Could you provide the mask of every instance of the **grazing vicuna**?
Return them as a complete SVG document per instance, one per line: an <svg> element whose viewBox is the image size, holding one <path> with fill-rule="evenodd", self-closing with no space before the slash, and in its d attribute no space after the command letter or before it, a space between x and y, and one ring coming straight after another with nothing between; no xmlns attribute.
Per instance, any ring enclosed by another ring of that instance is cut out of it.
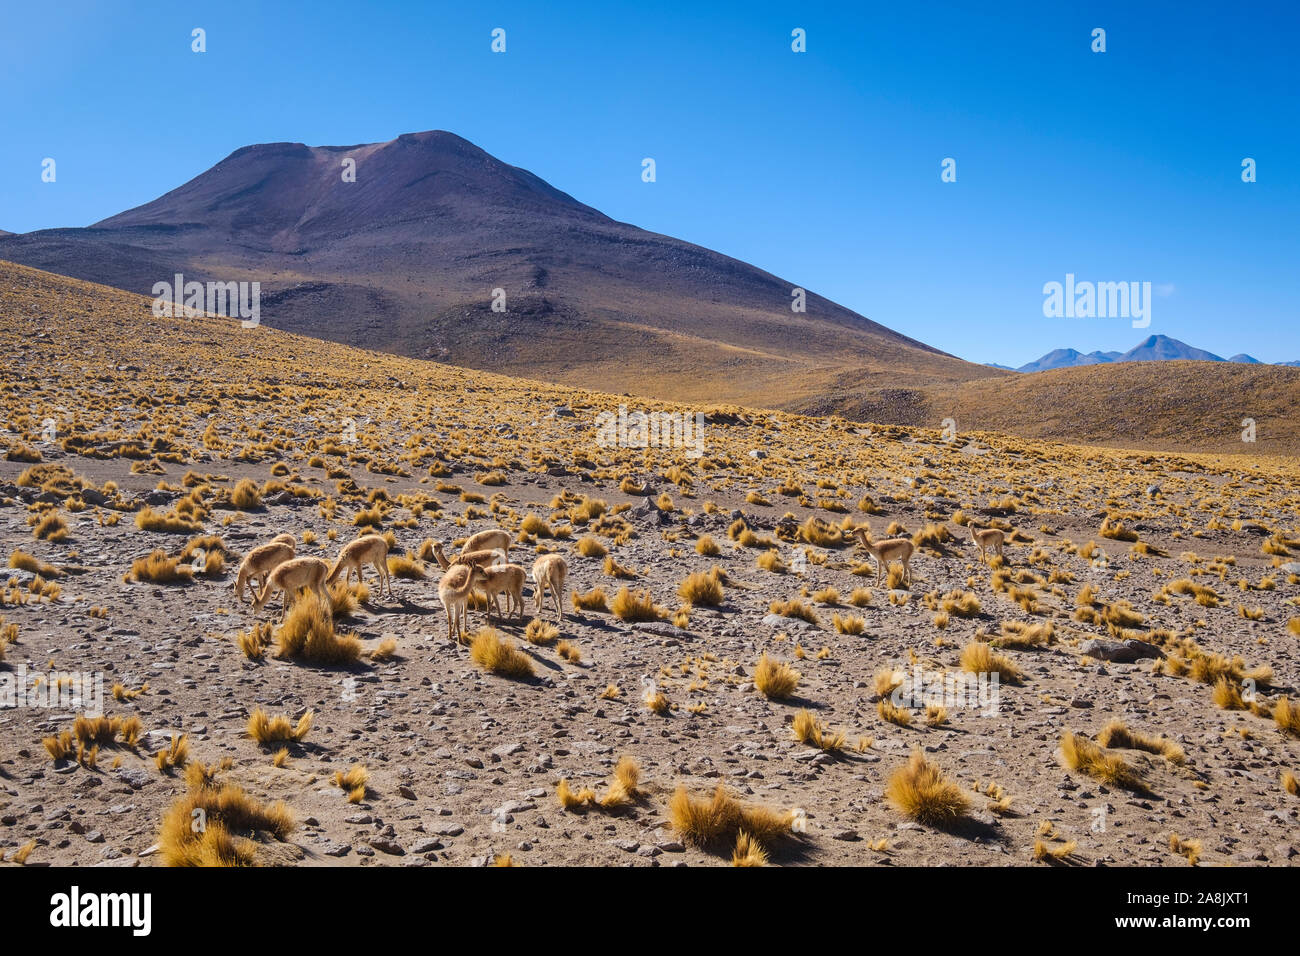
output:
<svg viewBox="0 0 1300 956"><path fill-rule="evenodd" d="M518 617L523 618L523 589L526 577L525 568L516 565L506 564L497 564L482 568L485 580L477 587L491 602L499 620L502 619L497 597L504 593L507 599L506 614L510 616L512 604Z"/></svg>
<svg viewBox="0 0 1300 956"><path fill-rule="evenodd" d="M271 571L254 605L254 610L259 611L267 602L272 593L277 590L284 593L280 621L284 620L291 594L296 595L300 589L310 590L322 601L328 613L332 613L330 599L326 584L329 567L324 560L314 557L303 557L289 559Z"/></svg>
<svg viewBox="0 0 1300 956"><path fill-rule="evenodd" d="M500 550L508 554L511 538L508 532L498 529L491 529L476 533L468 538L462 548L462 555L477 551L483 551Z"/></svg>
<svg viewBox="0 0 1300 956"><path fill-rule="evenodd" d="M448 637L457 641L468 616L467 606L472 591L485 581L485 571L477 565L456 563L451 566L439 581L438 588L439 599L443 606L447 617Z"/></svg>
<svg viewBox="0 0 1300 956"><path fill-rule="evenodd" d="M877 584L879 585L886 566L896 560L903 566L905 582L911 584L910 559L914 550L914 544L908 539L888 539L877 542L871 541L868 527L854 529L852 533L863 547L877 560Z"/></svg>
<svg viewBox="0 0 1300 956"><path fill-rule="evenodd" d="M1002 557L1005 535L1002 530L994 528L978 529L972 524L970 529L972 541L979 550L981 563L986 564L986 552L993 549L998 557Z"/></svg>
<svg viewBox="0 0 1300 956"><path fill-rule="evenodd" d="M560 554L546 554L537 559L532 568L537 611L539 615L543 608L545 591L549 587L555 600L556 609L560 620L564 619L563 608L564 587L568 571L567 563Z"/></svg>
<svg viewBox="0 0 1300 956"><path fill-rule="evenodd" d="M494 564L504 564L507 560L506 552L502 549L466 551L451 561L447 558L442 548L441 543L435 542L433 546L434 557L440 566L445 570L449 568L454 561L459 562L476 564L483 568Z"/></svg>
<svg viewBox="0 0 1300 956"><path fill-rule="evenodd" d="M275 536L269 543L255 547L248 552L239 566L234 587L238 601L243 601L246 588L251 586L254 597L265 584L267 575L278 565L295 557L296 540L292 534L283 533Z"/></svg>
<svg viewBox="0 0 1300 956"><path fill-rule="evenodd" d="M364 565L373 564L379 576L379 590L382 597L384 585L387 584L389 597L394 598L387 562L389 546L385 538L376 534L368 534L351 541L343 547L328 575L328 583L332 584L340 574L344 573L344 584L350 582L351 573L355 570L360 583L365 584L361 569Z"/></svg>

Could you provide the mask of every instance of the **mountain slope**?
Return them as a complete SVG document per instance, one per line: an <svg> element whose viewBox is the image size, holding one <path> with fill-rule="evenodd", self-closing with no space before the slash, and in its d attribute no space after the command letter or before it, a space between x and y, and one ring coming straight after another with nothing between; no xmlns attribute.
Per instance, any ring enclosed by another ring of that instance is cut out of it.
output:
<svg viewBox="0 0 1300 956"><path fill-rule="evenodd" d="M956 359L809 292L805 314L791 312L792 290L796 284L714 251L620 223L453 134L439 131L404 135L386 143L331 148L282 143L241 148L206 172L155 200L84 229L47 230L0 239L0 258L144 294L179 271L189 280L260 281L264 324L333 340L483 369L661 397L721 400L776 406L814 399L845 371L857 372L862 387L966 380L1007 374ZM492 311L494 289L504 290L506 312ZM348 160L355 162L356 182L343 181Z"/></svg>
<svg viewBox="0 0 1300 956"><path fill-rule="evenodd" d="M1086 354L1071 348L1053 350L1035 361L1022 366L1017 370L1021 372L1031 372L1048 370L1057 368L1099 364L1114 361L1123 353L1094 351Z"/></svg>
<svg viewBox="0 0 1300 956"><path fill-rule="evenodd" d="M1193 347L1164 335L1152 335L1116 360L1120 362L1147 361L1190 360L1224 362L1223 358L1207 351Z"/></svg>

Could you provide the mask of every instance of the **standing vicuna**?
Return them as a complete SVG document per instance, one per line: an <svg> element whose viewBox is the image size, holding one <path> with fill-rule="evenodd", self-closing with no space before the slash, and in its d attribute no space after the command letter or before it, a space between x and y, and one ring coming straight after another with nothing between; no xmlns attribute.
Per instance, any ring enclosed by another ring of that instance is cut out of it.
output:
<svg viewBox="0 0 1300 956"><path fill-rule="evenodd" d="M462 556L477 551L499 550L508 554L512 536L508 532L498 529L491 529L476 533L468 538L462 548Z"/></svg>
<svg viewBox="0 0 1300 956"><path fill-rule="evenodd" d="M482 568L484 579L477 587L491 602L499 621L503 620L498 602L498 596L504 593L506 597L506 615L511 615L512 602L518 617L523 618L523 589L526 577L525 568L511 564L495 564Z"/></svg>
<svg viewBox="0 0 1300 956"><path fill-rule="evenodd" d="M326 584L329 567L324 560L314 557L301 557L285 561L270 572L260 594L254 604L254 610L259 611L267 602L272 593L277 590L283 592L281 622L283 622L290 600L290 595L296 595L299 590L306 589L312 592L322 601L327 614L332 614L332 606Z"/></svg>
<svg viewBox="0 0 1300 956"><path fill-rule="evenodd" d="M292 534L281 533L265 544L254 547L246 555L239 566L235 583L235 592L239 601L243 601L246 588L251 586L254 598L265 584L267 576L278 565L295 557L296 540Z"/></svg>
<svg viewBox="0 0 1300 956"><path fill-rule="evenodd" d="M882 575L886 566L896 560L903 565L905 581L910 585L912 581L910 569L910 559L914 550L913 542L907 538L888 539L872 543L868 527L854 528L852 533L863 547L877 560L877 586L881 583Z"/></svg>
<svg viewBox="0 0 1300 956"><path fill-rule="evenodd" d="M376 534L368 534L351 541L343 547L328 575L328 583L332 584L340 574L344 573L344 584L348 583L354 569L360 583L365 584L361 569L364 565L373 564L379 576L379 590L382 597L384 585L387 584L389 597L395 599L392 588L390 575L387 567L388 543L384 537Z"/></svg>
<svg viewBox="0 0 1300 956"><path fill-rule="evenodd" d="M453 562L472 563L484 567L494 564L505 564L507 560L507 554L505 550L498 548L471 551L467 550L454 559L449 560L446 556L440 542L434 542L432 546L435 559L443 570L447 570Z"/></svg>
<svg viewBox="0 0 1300 956"><path fill-rule="evenodd" d="M560 554L544 554L536 560L532 569L537 610L539 615L543 608L544 597L547 586L551 589L560 621L564 619L563 608L564 588L568 570L567 564Z"/></svg>
<svg viewBox="0 0 1300 956"><path fill-rule="evenodd" d="M441 578L438 585L438 595L447 616L448 635L451 640L459 640L459 636L468 617L467 605L472 591L483 584L485 577L485 571L477 565L465 563L455 563Z"/></svg>
<svg viewBox="0 0 1300 956"><path fill-rule="evenodd" d="M994 550L999 558L1002 557L1005 535L1002 530L994 528L978 529L971 523L970 528L972 541L979 550L981 563L987 565L986 556L987 551Z"/></svg>

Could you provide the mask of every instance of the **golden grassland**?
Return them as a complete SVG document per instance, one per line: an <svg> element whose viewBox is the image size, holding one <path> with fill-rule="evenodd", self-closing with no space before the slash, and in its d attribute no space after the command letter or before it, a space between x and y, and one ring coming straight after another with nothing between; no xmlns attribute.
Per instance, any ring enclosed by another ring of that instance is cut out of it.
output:
<svg viewBox="0 0 1300 956"><path fill-rule="evenodd" d="M903 757L915 747L986 728L953 706L898 707L890 698L913 665L954 676L999 675L1003 694L1024 713L1060 711L1020 757L1026 777L1069 774L1148 796L1184 786L1226 795L1234 780L1199 769L1207 749L1165 712L1130 714L1101 701L1087 730L1061 722L1088 712L1064 709L1077 676L1103 680L1081 646L1093 638L1150 645L1139 672L1166 697L1192 698L1225 737L1268 740L1270 792L1293 803L1300 711L1293 703L1300 578L1284 566L1300 559L1300 462L1282 457L1132 452L981 433L945 444L937 431L709 405L705 452L604 447L595 443L595 417L628 399L390 356L212 318L155 319L144 299L0 263L0 344L9 356L0 383L8 430L0 434L13 484L42 500L0 493L22 536L7 553L12 579L0 582L0 612L27 615L21 628L0 618L0 662L37 653L27 621L42 609L76 608L93 534L121 529L146 545L120 556L112 586L182 604L191 592L221 589L229 614L222 645L255 682L272 673L375 673L464 666L482 695L471 710L525 711L541 725L601 708L661 739L732 753L734 724L762 725L770 746L798 761L788 793L738 788L681 781L680 763L659 762L647 783L637 763L620 761L604 793L572 776L547 780L564 810L659 818L685 843L741 867L786 862L828 841L792 834L792 796L817 776L862 774L892 819L957 830L979 808L951 755ZM468 646L406 654L415 624L394 604L386 621L402 639L356 634L351 617L380 597L373 567L362 584L334 582L329 608L306 595L278 622L278 596L257 620L229 594L239 549L222 538L289 503L312 519L298 553L328 556L357 534L373 530L389 539L388 567L409 595L439 575L432 542L458 548L472 531L499 526L512 536L512 562L558 551L570 565L563 619L527 599L517 626L470 628ZM148 754L151 772L191 780L177 812L204 809L219 817L213 835L194 841L168 816L168 862L250 864L291 833L291 821L252 796L193 778L211 743L176 732ZM239 729L267 772L289 776L337 743L311 698L291 718L241 684ZM33 737L42 762L136 761L141 721L126 716ZM333 805L386 799L363 750L316 768ZM897 567L873 593L874 566L850 535L865 524L872 538L905 537L915 543L914 581L904 588ZM1100 855L1085 836L1056 846L1025 830L1020 855L1047 863ZM970 550L968 524L1005 530L1006 554L981 566ZM616 671L603 666L614 639L626 633L648 660ZM129 605L85 610L93 626L129 626ZM118 701L131 707L150 700L144 680L125 673ZM708 625L735 627L751 644L723 649L710 643ZM648 497L665 516L653 525L636 520L630 498ZM1219 843L1179 840L1175 854L1213 858ZM174 499L163 507L142 504L138 489L154 485ZM878 765L870 734L904 745ZM990 784L988 811L1003 817L1010 798ZM552 481L540 502L516 497L534 480ZM556 713L529 708L553 707L552 684L567 692ZM644 410L697 411L646 400ZM54 444L41 432L58 409Z"/></svg>

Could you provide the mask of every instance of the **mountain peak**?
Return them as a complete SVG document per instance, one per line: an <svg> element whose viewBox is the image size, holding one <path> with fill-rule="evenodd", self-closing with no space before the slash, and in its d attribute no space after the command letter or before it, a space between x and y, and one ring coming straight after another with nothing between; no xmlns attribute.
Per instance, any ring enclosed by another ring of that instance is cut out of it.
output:
<svg viewBox="0 0 1300 956"><path fill-rule="evenodd" d="M370 144L327 146L277 142L245 146L159 198L83 229L48 230L0 240L0 257L143 294L180 271L194 281L259 281L264 324L323 338L462 365L620 392L835 411L866 407L861 396L886 381L892 387L1006 375L947 355L772 274L721 253L611 219L534 175L445 130L425 130ZM871 397L891 415L916 415L915 404ZM805 308L791 309L796 289Z"/></svg>

